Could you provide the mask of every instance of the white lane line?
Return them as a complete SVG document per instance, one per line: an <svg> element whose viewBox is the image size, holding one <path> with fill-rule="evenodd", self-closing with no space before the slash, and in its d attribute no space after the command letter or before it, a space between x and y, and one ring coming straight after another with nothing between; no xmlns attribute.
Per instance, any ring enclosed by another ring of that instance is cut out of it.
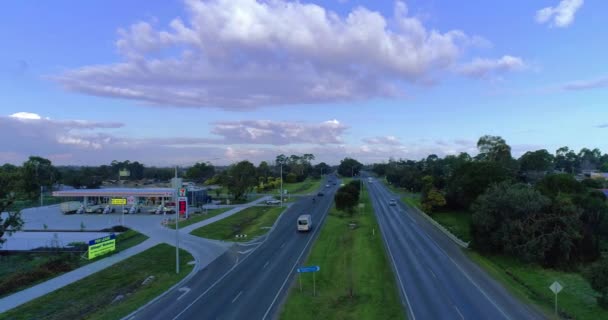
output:
<svg viewBox="0 0 608 320"><path fill-rule="evenodd" d="M246 254L254 250L254 248L251 249L243 251L238 251L239 254Z"/></svg>
<svg viewBox="0 0 608 320"><path fill-rule="evenodd" d="M264 264L263 269L265 269L269 263L269 261L268 261Z"/></svg>
<svg viewBox="0 0 608 320"><path fill-rule="evenodd" d="M179 300L189 292L190 292L191 289L187 287L183 287L177 290L183 292L185 292L181 294L177 299L178 300Z"/></svg>
<svg viewBox="0 0 608 320"><path fill-rule="evenodd" d="M283 243L280 247L281 250L285 245L285 243Z"/></svg>
<svg viewBox="0 0 608 320"><path fill-rule="evenodd" d="M464 317L456 305L453 305L453 307L456 311L462 320L466 319Z"/></svg>
<svg viewBox="0 0 608 320"><path fill-rule="evenodd" d="M433 271L431 270L433 269L428 269L428 270L434 278L438 278L437 277Z"/></svg>
<svg viewBox="0 0 608 320"><path fill-rule="evenodd" d="M233 299L231 303L234 303L237 299L238 301L238 298L242 295L243 291L240 291L234 299Z"/></svg>

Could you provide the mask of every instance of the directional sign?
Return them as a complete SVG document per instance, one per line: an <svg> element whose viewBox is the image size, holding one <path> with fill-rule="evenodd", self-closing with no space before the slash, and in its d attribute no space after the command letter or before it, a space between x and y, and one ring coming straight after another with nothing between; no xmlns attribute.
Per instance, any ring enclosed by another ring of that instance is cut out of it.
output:
<svg viewBox="0 0 608 320"><path fill-rule="evenodd" d="M558 294L563 288L561 284L558 282L556 281L549 287L554 294Z"/></svg>
<svg viewBox="0 0 608 320"><path fill-rule="evenodd" d="M116 238L114 234L104 237L92 240L89 241L88 252L88 259L92 259L106 254L116 249Z"/></svg>
<svg viewBox="0 0 608 320"><path fill-rule="evenodd" d="M128 201L124 198L115 198L111 199L111 204L114 205L125 205L127 202Z"/></svg>
<svg viewBox="0 0 608 320"><path fill-rule="evenodd" d="M297 272L300 273L316 272L320 271L320 266L310 266L306 267L302 267L297 269Z"/></svg>

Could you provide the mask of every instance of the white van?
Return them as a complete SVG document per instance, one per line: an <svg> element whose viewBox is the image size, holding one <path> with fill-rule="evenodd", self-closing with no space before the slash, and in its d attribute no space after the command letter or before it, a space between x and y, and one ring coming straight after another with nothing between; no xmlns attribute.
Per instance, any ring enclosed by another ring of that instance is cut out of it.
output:
<svg viewBox="0 0 608 320"><path fill-rule="evenodd" d="M312 228L312 220L311 215L307 214L309 215L300 215L297 220L297 231L310 231Z"/></svg>

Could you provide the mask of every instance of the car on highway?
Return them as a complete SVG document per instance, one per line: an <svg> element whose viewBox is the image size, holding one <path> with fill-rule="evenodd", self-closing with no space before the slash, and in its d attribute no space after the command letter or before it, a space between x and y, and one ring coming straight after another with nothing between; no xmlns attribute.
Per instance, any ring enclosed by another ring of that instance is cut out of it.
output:
<svg viewBox="0 0 608 320"><path fill-rule="evenodd" d="M318 191L317 196L324 196L324 193L323 192L319 192Z"/></svg>
<svg viewBox="0 0 608 320"><path fill-rule="evenodd" d="M394 199L390 199L389 201L389 205L392 206L396 206L397 204L396 200Z"/></svg>
<svg viewBox="0 0 608 320"><path fill-rule="evenodd" d="M265 203L268 205L277 205L281 203L281 201L277 199L270 199L272 200L267 200Z"/></svg>
<svg viewBox="0 0 608 320"><path fill-rule="evenodd" d="M328 188L331 186L328 184L326 184L325 187Z"/></svg>
<svg viewBox="0 0 608 320"><path fill-rule="evenodd" d="M304 215L300 215L297 220L297 230L298 232L303 231L310 231L312 228L312 219L310 214L306 214Z"/></svg>

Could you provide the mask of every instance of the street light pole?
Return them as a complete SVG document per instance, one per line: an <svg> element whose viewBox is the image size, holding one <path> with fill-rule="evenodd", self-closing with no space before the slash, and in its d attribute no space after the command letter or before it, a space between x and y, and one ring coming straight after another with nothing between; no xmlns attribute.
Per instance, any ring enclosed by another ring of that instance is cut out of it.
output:
<svg viewBox="0 0 608 320"><path fill-rule="evenodd" d="M283 164L281 161L280 166L280 203L281 205L279 206L283 207L283 179L282 170Z"/></svg>
<svg viewBox="0 0 608 320"><path fill-rule="evenodd" d="M176 274L179 274L179 265L180 267L179 258L179 217L178 194L178 190L179 186L177 184L177 165L175 168L175 179L176 187L174 191L174 200L176 219L176 270Z"/></svg>

